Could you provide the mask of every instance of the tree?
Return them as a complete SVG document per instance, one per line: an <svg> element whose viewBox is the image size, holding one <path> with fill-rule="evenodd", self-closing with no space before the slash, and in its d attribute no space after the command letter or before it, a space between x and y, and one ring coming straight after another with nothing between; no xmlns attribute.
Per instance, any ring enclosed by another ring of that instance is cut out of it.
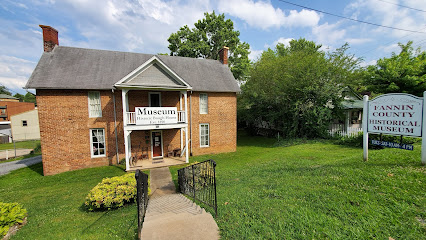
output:
<svg viewBox="0 0 426 240"><path fill-rule="evenodd" d="M419 96L423 96L423 92L426 91L426 52L420 50L420 47L414 52L412 45L413 41L409 41L406 45L399 43L399 47L401 48L401 52L397 55L394 51L390 58L383 58L378 60L376 64L368 67L365 76L364 80L367 90L371 91L375 94L396 93L407 93Z"/></svg>
<svg viewBox="0 0 426 240"><path fill-rule="evenodd" d="M250 66L250 62L248 58L249 53L249 44L245 42L241 42L239 38L240 33L234 29L233 22L229 19L225 20L224 14L216 15L214 11L211 13L204 13L205 18L194 24L195 28L191 29L186 25L177 32L176 33L172 33L168 39L169 42L170 56L180 56L196 58L205 58L219 60L219 50L224 46L229 47L229 66L235 78L239 80L244 80L248 72Z"/></svg>
<svg viewBox="0 0 426 240"><path fill-rule="evenodd" d="M17 93L14 95L12 96L18 98L20 102L23 102L25 97L24 95Z"/></svg>
<svg viewBox="0 0 426 240"><path fill-rule="evenodd" d="M29 92L27 92L24 97L24 102L27 102L36 103L36 99L35 95Z"/></svg>
<svg viewBox="0 0 426 240"><path fill-rule="evenodd" d="M290 46L278 44L274 50L269 49L262 54L260 59L255 63L250 73L250 77L242 87L243 92L239 100L238 117L252 126L266 125L282 132L285 137L321 137L326 135L330 121L341 113L342 90L346 87L347 83L353 81L356 77L359 67L360 60L346 53L348 45L344 45L335 51L328 54L320 50L321 46L304 39L290 41Z"/></svg>
<svg viewBox="0 0 426 240"><path fill-rule="evenodd" d="M4 85L0 85L0 94L4 94L9 95L11 96L12 94Z"/></svg>

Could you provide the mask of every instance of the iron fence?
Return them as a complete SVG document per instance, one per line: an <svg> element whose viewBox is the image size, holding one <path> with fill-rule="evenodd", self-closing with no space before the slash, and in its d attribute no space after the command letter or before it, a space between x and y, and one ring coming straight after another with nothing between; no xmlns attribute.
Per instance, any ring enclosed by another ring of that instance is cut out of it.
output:
<svg viewBox="0 0 426 240"><path fill-rule="evenodd" d="M197 200L213 208L217 218L217 199L216 188L215 169L216 165L215 161L210 159L200 163L195 164L178 170L178 179L179 191L182 193L192 197L194 201Z"/></svg>
<svg viewBox="0 0 426 240"><path fill-rule="evenodd" d="M138 239L141 239L141 233L142 225L148 203L148 175L142 172L138 169L135 174L137 191L137 196L138 216Z"/></svg>

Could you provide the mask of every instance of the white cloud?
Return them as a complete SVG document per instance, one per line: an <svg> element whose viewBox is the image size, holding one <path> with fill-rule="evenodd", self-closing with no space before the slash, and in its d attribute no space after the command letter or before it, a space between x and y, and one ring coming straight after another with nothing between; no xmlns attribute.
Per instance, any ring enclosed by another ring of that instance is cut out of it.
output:
<svg viewBox="0 0 426 240"><path fill-rule="evenodd" d="M275 8L270 2L263 1L243 0L220 0L218 3L218 8L220 12L226 13L244 20L250 26L262 29L267 29L273 27L279 27L283 26L292 27L310 27L318 24L320 17L315 11L307 10L304 9L299 12L295 10L291 10L288 16L279 8Z"/></svg>
<svg viewBox="0 0 426 240"><path fill-rule="evenodd" d="M346 29L339 29L339 27L340 23L338 22L334 24L330 24L326 23L316 26L312 28L312 32L316 38L317 44L330 45L339 41L339 40L343 39L346 33Z"/></svg>
<svg viewBox="0 0 426 240"><path fill-rule="evenodd" d="M349 43L351 45L358 45L366 43L373 41L373 39L369 38L348 38L344 40Z"/></svg>
<svg viewBox="0 0 426 240"><path fill-rule="evenodd" d="M27 81L33 70L36 63L31 61L11 56L4 55L0 55L0 83L10 89L11 89L15 92L23 92L22 88L24 87Z"/></svg>
<svg viewBox="0 0 426 240"><path fill-rule="evenodd" d="M282 37L278 39L279 40L274 41L273 45L275 46L276 45L279 43L281 43L285 45L285 46L289 46L290 45L290 41L295 39L291 38L284 38Z"/></svg>
<svg viewBox="0 0 426 240"><path fill-rule="evenodd" d="M263 51L264 50L258 50L250 49L250 53L249 56L248 56L251 61L255 61L262 55Z"/></svg>
<svg viewBox="0 0 426 240"><path fill-rule="evenodd" d="M370 65L376 65L377 61L378 60L371 60L367 62L362 61L360 64L361 67L366 67Z"/></svg>

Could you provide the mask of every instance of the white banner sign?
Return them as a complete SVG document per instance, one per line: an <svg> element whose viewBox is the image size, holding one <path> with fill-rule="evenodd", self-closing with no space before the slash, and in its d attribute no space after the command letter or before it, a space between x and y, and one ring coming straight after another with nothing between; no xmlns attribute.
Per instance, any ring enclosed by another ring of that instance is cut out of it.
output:
<svg viewBox="0 0 426 240"><path fill-rule="evenodd" d="M414 136L422 137L422 121L423 99L409 94L387 94L378 97L368 102L368 132L373 133L379 133L395 135Z"/></svg>
<svg viewBox="0 0 426 240"><path fill-rule="evenodd" d="M164 124L176 124L178 121L178 117L177 108L175 107L135 107L136 117L136 125L141 125Z"/></svg>

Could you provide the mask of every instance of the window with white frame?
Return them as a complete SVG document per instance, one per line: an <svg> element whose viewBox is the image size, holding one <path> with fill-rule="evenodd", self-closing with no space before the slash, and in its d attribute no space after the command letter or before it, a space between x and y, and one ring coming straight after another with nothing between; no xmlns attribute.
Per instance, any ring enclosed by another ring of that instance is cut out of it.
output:
<svg viewBox="0 0 426 240"><path fill-rule="evenodd" d="M208 97L206 93L200 93L200 114L207 114L208 112Z"/></svg>
<svg viewBox="0 0 426 240"><path fill-rule="evenodd" d="M92 129L90 130L91 134L91 153L92 157L95 157L106 156L105 149L105 138L104 129Z"/></svg>
<svg viewBox="0 0 426 240"><path fill-rule="evenodd" d="M23 127L28 126L27 120L22 120L22 125Z"/></svg>
<svg viewBox="0 0 426 240"><path fill-rule="evenodd" d="M200 124L200 146L203 147L209 147L209 124L203 123L205 124Z"/></svg>
<svg viewBox="0 0 426 240"><path fill-rule="evenodd" d="M100 96L100 92L98 91L90 91L88 92L89 110L89 118L102 117L102 113Z"/></svg>

